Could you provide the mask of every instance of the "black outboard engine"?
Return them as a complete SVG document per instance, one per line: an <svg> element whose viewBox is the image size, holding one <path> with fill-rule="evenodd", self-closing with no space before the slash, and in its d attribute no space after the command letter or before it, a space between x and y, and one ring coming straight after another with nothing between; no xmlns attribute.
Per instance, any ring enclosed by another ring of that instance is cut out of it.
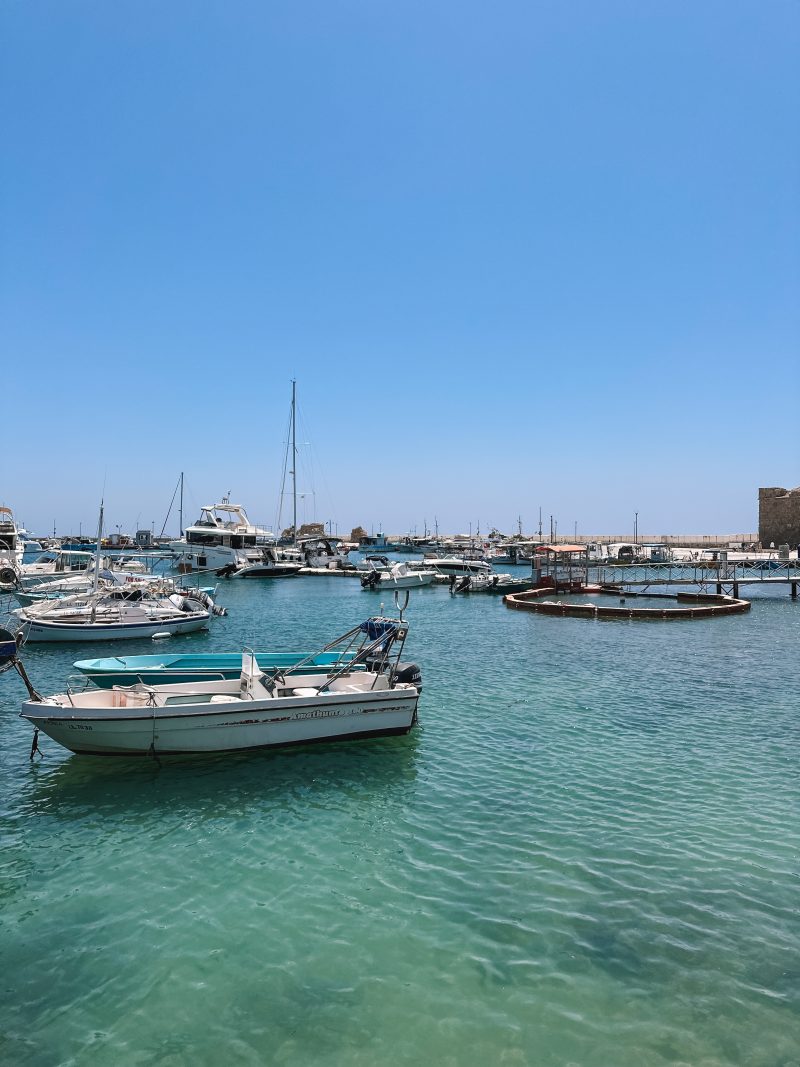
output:
<svg viewBox="0 0 800 1067"><path fill-rule="evenodd" d="M361 577L361 584L364 589L375 589L378 585L380 581L380 574L378 570L373 570Z"/></svg>
<svg viewBox="0 0 800 1067"><path fill-rule="evenodd" d="M217 577L221 577L226 578L232 576L238 569L235 563L230 563L215 572Z"/></svg>
<svg viewBox="0 0 800 1067"><path fill-rule="evenodd" d="M413 684L421 692L422 688L421 669L418 664L410 662L401 662L396 665L393 681ZM381 656L371 656L364 660L365 670L388 674L390 666Z"/></svg>
<svg viewBox="0 0 800 1067"><path fill-rule="evenodd" d="M397 664L394 676L395 682L409 683L415 686L421 692L422 688L421 669L418 664L410 662L401 662Z"/></svg>

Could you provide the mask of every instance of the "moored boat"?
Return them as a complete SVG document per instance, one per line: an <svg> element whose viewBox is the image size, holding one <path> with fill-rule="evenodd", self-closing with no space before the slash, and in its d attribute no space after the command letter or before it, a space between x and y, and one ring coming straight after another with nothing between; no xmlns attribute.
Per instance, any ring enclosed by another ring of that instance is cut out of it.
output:
<svg viewBox="0 0 800 1067"><path fill-rule="evenodd" d="M24 555L24 546L14 519L13 513L10 508L3 506L0 510L0 592L9 592L16 586Z"/></svg>
<svg viewBox="0 0 800 1067"><path fill-rule="evenodd" d="M430 556L425 558L418 564L421 569L430 569L436 574L448 576L454 575L459 576L466 576L479 573L492 573L491 564L482 559L473 559L463 556Z"/></svg>
<svg viewBox="0 0 800 1067"><path fill-rule="evenodd" d="M399 562L389 565L387 559L387 568L375 566L361 577L361 584L363 588L383 592L388 590L399 589L421 588L432 584L436 575L432 570L422 570L404 561Z"/></svg>
<svg viewBox="0 0 800 1067"><path fill-rule="evenodd" d="M194 590L185 594L164 588L163 592L151 583L138 582L120 586L99 587L87 593L76 594L27 605L15 610L25 642L64 642L114 640L152 637L157 634L185 634L205 628L213 614L225 614L225 609L218 608L209 595Z"/></svg>
<svg viewBox="0 0 800 1067"><path fill-rule="evenodd" d="M183 537L169 542L167 547L178 556L178 565L187 570L217 570L231 566L237 570L248 565L262 562L263 549L273 538L271 531L251 523L244 508L225 497L219 503L202 507L200 518L185 530Z"/></svg>
<svg viewBox="0 0 800 1067"><path fill-rule="evenodd" d="M110 688L116 685L131 685L138 681L150 685L236 679L240 676L242 661L241 653L198 653L191 654L108 657L75 661L73 666L100 688ZM255 652L257 660L263 671L279 671L294 670L298 674L318 673L343 662L354 659L355 653L349 653L346 657L332 652L322 652L311 656L298 652Z"/></svg>
<svg viewBox="0 0 800 1067"><path fill-rule="evenodd" d="M419 690L413 683L400 680L396 670L409 628L401 618L372 617L332 643L351 651L357 641L356 656L313 674L299 674L301 663L284 670L265 671L254 652L243 651L238 678L162 685L137 684L66 692L42 698L27 681L29 697L20 713L36 728L73 752L98 755L147 755L154 756L231 751L404 734L416 723ZM17 649L1 644L14 659ZM370 669L353 670L355 660Z"/></svg>
<svg viewBox="0 0 800 1067"><path fill-rule="evenodd" d="M498 595L521 592L531 588L531 579L515 579L508 573L491 574L480 573L469 575L459 576L453 575L450 580L450 594L461 593L490 593Z"/></svg>

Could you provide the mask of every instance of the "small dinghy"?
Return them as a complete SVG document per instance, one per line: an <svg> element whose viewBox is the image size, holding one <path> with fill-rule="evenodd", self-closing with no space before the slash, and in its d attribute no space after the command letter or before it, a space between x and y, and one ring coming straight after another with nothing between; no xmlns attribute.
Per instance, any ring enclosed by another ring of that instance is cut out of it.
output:
<svg viewBox="0 0 800 1067"><path fill-rule="evenodd" d="M265 673L253 651L244 650L238 679L152 686L141 683L109 689L86 688L42 698L26 678L12 635L0 633L0 655L6 654L6 667L15 666L26 682L29 696L20 713L37 729L73 752L98 755L149 755L153 757L192 753L214 753L338 740L350 740L408 733L416 722L419 691L413 683L399 679L398 668L408 629L401 612L399 618L371 617L326 647L340 646L344 654L356 652L337 665L313 674L300 674L297 667ZM354 662L369 668L353 670Z"/></svg>

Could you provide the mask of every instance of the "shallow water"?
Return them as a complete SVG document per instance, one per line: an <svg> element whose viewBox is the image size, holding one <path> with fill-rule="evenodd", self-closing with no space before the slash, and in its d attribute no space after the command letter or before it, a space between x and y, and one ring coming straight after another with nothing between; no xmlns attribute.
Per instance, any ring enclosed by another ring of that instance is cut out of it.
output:
<svg viewBox="0 0 800 1067"><path fill-rule="evenodd" d="M413 594L407 652L424 667L421 726L407 738L153 764L74 757L43 738L44 760L29 765L30 727L16 716L23 691L15 676L0 678L2 813L2 975L0 1062L21 1065L412 1064L661 1065L786 1067L800 1063L800 913L797 882L800 847L800 708L796 684L800 607L787 596L756 599L749 615L664 625L546 617L509 611L497 597L453 597L441 585ZM299 578L272 582L228 582L220 599L231 611L211 632L159 644L164 651L314 647L378 609L380 598L347 578ZM43 690L60 688L74 660L102 652L80 645L25 650L29 672ZM153 641L116 645L128 654L154 652Z"/></svg>

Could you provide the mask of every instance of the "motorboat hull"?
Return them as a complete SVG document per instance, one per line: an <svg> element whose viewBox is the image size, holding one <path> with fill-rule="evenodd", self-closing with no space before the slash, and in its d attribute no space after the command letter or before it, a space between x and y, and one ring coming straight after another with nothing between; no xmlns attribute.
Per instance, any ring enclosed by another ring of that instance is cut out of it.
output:
<svg viewBox="0 0 800 1067"><path fill-rule="evenodd" d="M417 588L431 585L436 576L432 571L428 573L414 573L398 577L382 576L379 581L375 586L364 586L364 588L373 588L379 592L390 591L396 589L404 589Z"/></svg>
<svg viewBox="0 0 800 1067"><path fill-rule="evenodd" d="M78 754L116 756L176 755L229 752L406 734L415 724L419 694L415 687L406 685L396 688L356 694L334 692L307 698L234 701L234 706L219 705L220 710L210 711L208 705L186 704L176 707L150 708L144 705L133 709L71 707L27 701L20 714L57 743ZM110 698L119 695L114 691L104 691Z"/></svg>
<svg viewBox="0 0 800 1067"><path fill-rule="evenodd" d="M151 638L156 634L167 633L171 635L195 632L206 627L210 617L208 611L189 614L182 618L150 620L144 622L98 623L83 623L83 624L51 622L41 620L23 619L23 625L26 642L67 642L100 641L143 638Z"/></svg>
<svg viewBox="0 0 800 1067"><path fill-rule="evenodd" d="M241 568L232 574L232 578L282 578L296 576L303 569L303 564L297 563L279 563L251 564Z"/></svg>

